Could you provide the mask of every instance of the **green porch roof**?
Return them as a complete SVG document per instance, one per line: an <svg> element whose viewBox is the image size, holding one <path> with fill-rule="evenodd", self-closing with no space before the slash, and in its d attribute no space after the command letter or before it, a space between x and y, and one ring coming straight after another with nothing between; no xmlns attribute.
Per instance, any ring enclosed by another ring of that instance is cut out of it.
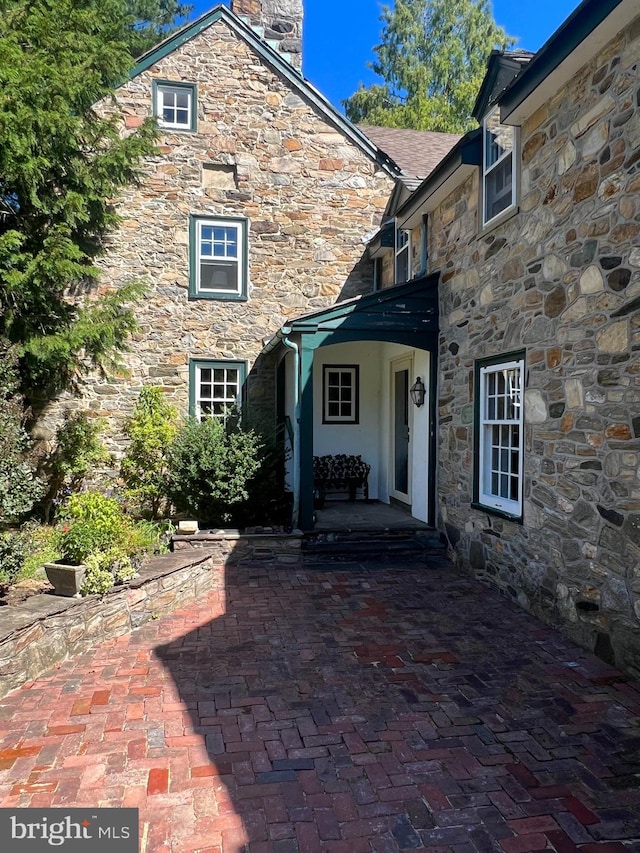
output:
<svg viewBox="0 0 640 853"><path fill-rule="evenodd" d="M318 346L350 341L365 340L391 341L425 349L431 349L439 329L438 312L438 288L439 272L434 274L361 297L338 303L329 308L295 319L282 330L285 335L298 334L303 336L314 335L313 345Z"/></svg>

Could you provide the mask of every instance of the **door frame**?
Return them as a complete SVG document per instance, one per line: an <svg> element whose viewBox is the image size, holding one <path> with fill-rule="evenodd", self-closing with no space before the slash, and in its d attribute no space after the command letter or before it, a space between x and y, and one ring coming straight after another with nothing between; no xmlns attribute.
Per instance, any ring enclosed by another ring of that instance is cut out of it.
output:
<svg viewBox="0 0 640 853"><path fill-rule="evenodd" d="M388 492L390 497L401 502L410 508L412 504L413 433L413 415L409 391L413 381L413 370L414 360L413 353L409 353L390 360L390 389L389 412L390 421L389 474L389 485ZM395 489L396 435L395 403L396 379L396 374L407 370L407 417L409 433L407 451L407 493L400 492Z"/></svg>

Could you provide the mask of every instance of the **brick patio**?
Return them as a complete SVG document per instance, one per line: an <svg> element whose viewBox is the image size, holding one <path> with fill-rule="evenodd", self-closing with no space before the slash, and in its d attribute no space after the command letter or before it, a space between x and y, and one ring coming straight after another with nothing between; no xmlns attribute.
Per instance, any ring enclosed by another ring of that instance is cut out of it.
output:
<svg viewBox="0 0 640 853"><path fill-rule="evenodd" d="M226 590L78 657L0 701L0 806L139 806L142 853L296 853L390 853L401 850L522 853L540 850L592 853L640 852L640 687L536 621L503 597L454 571L445 560L431 559L427 565L373 565L357 568L273 568L265 564L227 570Z"/></svg>

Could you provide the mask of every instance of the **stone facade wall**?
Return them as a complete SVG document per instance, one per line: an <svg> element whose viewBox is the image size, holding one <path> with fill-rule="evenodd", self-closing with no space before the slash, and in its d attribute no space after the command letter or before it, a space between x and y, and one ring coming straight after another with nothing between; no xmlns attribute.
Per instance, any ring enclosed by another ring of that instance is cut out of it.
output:
<svg viewBox="0 0 640 853"><path fill-rule="evenodd" d="M123 221L102 261L104 288L117 287L128 280L143 278L151 285L149 294L136 313L141 328L126 356L127 370L122 377L91 377L81 398L66 397L47 411L40 435L46 439L63 406L85 408L109 421L112 449L122 448L122 423L131 411L143 384L159 384L183 413L187 413L189 358L247 361L249 370L248 389L260 416L274 418L273 364L255 363L264 343L289 319L372 289L372 264L363 260L363 236L377 227L394 181L316 109L308 104L243 41L220 20L120 88L116 95L128 129L136 128L152 110L152 80L174 80L197 84L197 132L161 132L158 155L148 160L143 184L127 189L118 205ZM189 298L189 214L248 217L249 289L246 303Z"/></svg>
<svg viewBox="0 0 640 853"><path fill-rule="evenodd" d="M528 120L521 131L521 184L518 214L483 234L478 231L478 175L468 179L430 217L430 271L442 271L439 412L439 518L460 560L545 620L561 625L577 641L633 673L640 672L640 243L640 19L636 21ZM475 360L526 348L524 516L522 525L473 508L473 380Z"/></svg>

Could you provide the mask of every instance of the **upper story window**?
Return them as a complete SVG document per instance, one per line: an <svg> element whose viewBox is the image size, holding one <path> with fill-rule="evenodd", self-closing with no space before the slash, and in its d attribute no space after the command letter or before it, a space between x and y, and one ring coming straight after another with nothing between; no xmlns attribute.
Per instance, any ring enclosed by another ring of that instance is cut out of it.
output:
<svg viewBox="0 0 640 853"><path fill-rule="evenodd" d="M244 300L247 294L247 233L246 220L231 218L206 218L192 217L190 223L190 297L197 298Z"/></svg>
<svg viewBox="0 0 640 853"><path fill-rule="evenodd" d="M196 127L196 88L194 84L165 81L154 81L153 86L154 112L160 127L175 130L194 131Z"/></svg>
<svg viewBox="0 0 640 853"><path fill-rule="evenodd" d="M516 171L514 157L517 135L516 128L500 123L499 107L495 107L486 117L483 122L483 227L489 224L501 214L516 207Z"/></svg>
<svg viewBox="0 0 640 853"><path fill-rule="evenodd" d="M475 502L483 507L516 517L522 517L524 397L524 356L510 356L503 360L495 359L476 363L476 385L475 416L477 444L474 460L475 472Z"/></svg>
<svg viewBox="0 0 640 853"><path fill-rule="evenodd" d="M396 227L395 248L395 283L400 284L408 281L410 277L410 236L408 231Z"/></svg>

